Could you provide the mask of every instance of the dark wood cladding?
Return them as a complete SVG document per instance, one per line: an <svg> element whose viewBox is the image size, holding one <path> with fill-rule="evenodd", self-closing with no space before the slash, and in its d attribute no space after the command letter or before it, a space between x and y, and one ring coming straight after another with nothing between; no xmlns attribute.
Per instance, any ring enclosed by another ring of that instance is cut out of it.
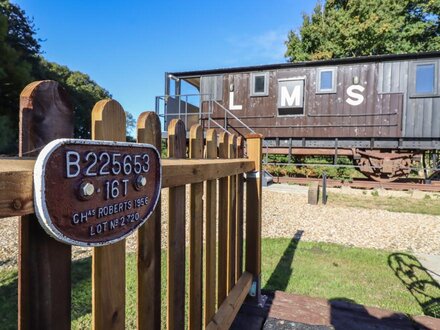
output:
<svg viewBox="0 0 440 330"><path fill-rule="evenodd" d="M267 137L280 137L321 138L325 137L342 138L360 138L389 137L398 138L402 136L402 115L404 99L402 93L379 93L377 88L378 80L378 63L367 63L334 66L337 73L336 88L336 93L316 93L317 67L307 67L283 69L269 71L269 96L250 96L250 72L223 74L224 89L223 105L227 108L231 108L229 92L233 83L235 105L242 105L242 110L230 110L248 126ZM304 77L305 81L304 98L304 115L292 116L279 116L277 107L278 87L278 79ZM347 103L347 89L350 85L354 85L354 77L359 77L359 84L366 88L363 92L364 100L359 106L353 106ZM229 116L228 123L240 133L244 135L249 132L241 123ZM218 105L214 104L213 109L213 116L219 123L224 124L224 112ZM202 106L207 111L207 103Z"/></svg>

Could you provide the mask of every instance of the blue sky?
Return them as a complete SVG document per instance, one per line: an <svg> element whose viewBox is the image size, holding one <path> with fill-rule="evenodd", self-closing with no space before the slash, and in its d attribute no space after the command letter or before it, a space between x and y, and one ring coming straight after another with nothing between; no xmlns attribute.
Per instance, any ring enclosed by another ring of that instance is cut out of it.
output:
<svg viewBox="0 0 440 330"><path fill-rule="evenodd" d="M47 59L88 74L98 83L105 88L130 112L136 117L143 111L154 110L154 102L155 96L164 94L164 71L181 71L264 64L284 62L285 41L289 30L298 28L302 23L302 12L311 12L315 4L315 0L191 1L157 1L75 0L52 1L44 0L15 0L33 19L38 30L38 37L43 39L42 48Z"/></svg>

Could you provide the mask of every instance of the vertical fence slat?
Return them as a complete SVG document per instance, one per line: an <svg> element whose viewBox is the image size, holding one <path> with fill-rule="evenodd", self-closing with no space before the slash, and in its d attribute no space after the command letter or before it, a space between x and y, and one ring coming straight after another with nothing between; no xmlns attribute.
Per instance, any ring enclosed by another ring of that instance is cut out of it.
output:
<svg viewBox="0 0 440 330"><path fill-rule="evenodd" d="M217 303L219 307L227 296L227 279L228 261L227 257L228 239L228 177L219 178L218 218L218 278ZM229 134L225 132L221 132L219 138L219 158L228 158L229 138Z"/></svg>
<svg viewBox="0 0 440 330"><path fill-rule="evenodd" d="M216 227L217 205L217 180L210 180L206 182L206 262L205 285L205 326L208 325L215 313L216 307ZM206 135L206 158L211 159L217 159L217 134L215 129L208 129Z"/></svg>
<svg viewBox="0 0 440 330"><path fill-rule="evenodd" d="M168 329L183 329L185 320L185 198L185 186L169 188L169 210L168 233L168 249L167 272L168 285L167 304L167 317ZM186 158L186 133L184 123L178 119L172 119L168 128L168 154L170 158Z"/></svg>
<svg viewBox="0 0 440 330"><path fill-rule="evenodd" d="M236 187L237 195L236 201L237 209L236 215L237 227L237 234L236 249L237 253L236 266L236 272L235 281L238 281L243 271L243 209L243 197L244 199L243 192L244 192L243 185L243 174L239 174L237 177L237 183ZM243 149L244 145L243 141L243 137L237 137L237 158L244 158L244 151Z"/></svg>
<svg viewBox="0 0 440 330"><path fill-rule="evenodd" d="M71 247L55 240L48 236L39 224L37 217L33 214L21 218L19 222L19 232L18 319L18 329L70 329L71 291L70 281L71 277ZM20 131L19 136L20 156L37 156L41 148L54 139L73 137L73 110L67 100L68 98L63 88L56 81L39 81L30 84L23 90L20 96ZM24 205L24 201L17 201L17 205Z"/></svg>
<svg viewBox="0 0 440 330"><path fill-rule="evenodd" d="M203 280L202 276L203 258L203 182L199 183L191 184L190 189L190 273L189 280L190 284L189 291L189 329L202 329L203 320L202 307L202 284ZM191 159L199 159L203 158L203 133L201 125L197 124L192 126L190 130L189 151L189 155Z"/></svg>
<svg viewBox="0 0 440 330"><path fill-rule="evenodd" d="M259 134L251 134L246 137L247 143L247 153L249 159L255 161L255 171L247 174L246 187L246 262L245 266L247 271L253 274L254 280L257 284L257 299L260 300L261 254L261 222L262 202L261 198L262 190L262 182L261 178L262 172L261 164L262 158L262 136Z"/></svg>
<svg viewBox="0 0 440 330"><path fill-rule="evenodd" d="M138 303L137 312L137 324L139 330L153 329L158 330L161 328L161 204L159 199L155 210L148 220L138 231L137 254L138 285L137 290L137 299ZM161 127L159 117L153 112L144 112L138 117L137 128L137 143L148 143L154 145L160 152L161 148Z"/></svg>
<svg viewBox="0 0 440 330"><path fill-rule="evenodd" d="M103 247L97 247L93 249L92 276L92 284L93 288L92 299L92 321L94 329L124 329L125 325L125 239L117 243ZM99 140L126 141L125 112L121 105L116 100L103 100L96 103L92 111L92 139Z"/></svg>
<svg viewBox="0 0 440 330"><path fill-rule="evenodd" d="M228 269L227 292L229 293L232 289L235 284L235 280L236 252L236 176L234 175L229 177L228 178L228 249L227 247L228 255ZM228 158L236 158L237 139L235 135L231 135L229 138L228 154Z"/></svg>

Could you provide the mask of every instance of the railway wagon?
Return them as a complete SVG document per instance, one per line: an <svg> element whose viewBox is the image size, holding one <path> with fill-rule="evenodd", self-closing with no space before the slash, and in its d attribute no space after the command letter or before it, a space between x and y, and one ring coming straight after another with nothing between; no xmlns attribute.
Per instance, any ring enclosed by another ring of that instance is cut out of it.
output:
<svg viewBox="0 0 440 330"><path fill-rule="evenodd" d="M391 181L408 174L413 162L426 152L434 155L434 162L440 148L440 52L371 56L296 63L290 63L182 72L168 72L165 76L165 96L156 98L156 109L160 112L160 102L164 102L163 113L165 121L175 117L183 118L187 124L199 121L206 127L213 126L244 135L250 132L262 133L270 153L296 155L342 155L350 157L363 173L378 181ZM184 83L196 89L193 95L183 95ZM187 96L197 96L196 100L190 100Z"/></svg>

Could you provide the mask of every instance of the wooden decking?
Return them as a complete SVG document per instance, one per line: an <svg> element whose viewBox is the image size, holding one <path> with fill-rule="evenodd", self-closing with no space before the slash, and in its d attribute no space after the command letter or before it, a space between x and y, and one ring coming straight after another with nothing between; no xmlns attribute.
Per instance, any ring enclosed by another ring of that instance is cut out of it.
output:
<svg viewBox="0 0 440 330"><path fill-rule="evenodd" d="M251 330L258 329L311 329L315 330L328 329L342 329L346 330L363 329L440 329L440 319L424 316L419 316L411 318L404 314L373 307L368 307L351 302L339 300L329 300L285 293L280 291L264 293L268 298L264 308L257 307L252 301L246 301L242 307L233 324L231 329L247 329Z"/></svg>

